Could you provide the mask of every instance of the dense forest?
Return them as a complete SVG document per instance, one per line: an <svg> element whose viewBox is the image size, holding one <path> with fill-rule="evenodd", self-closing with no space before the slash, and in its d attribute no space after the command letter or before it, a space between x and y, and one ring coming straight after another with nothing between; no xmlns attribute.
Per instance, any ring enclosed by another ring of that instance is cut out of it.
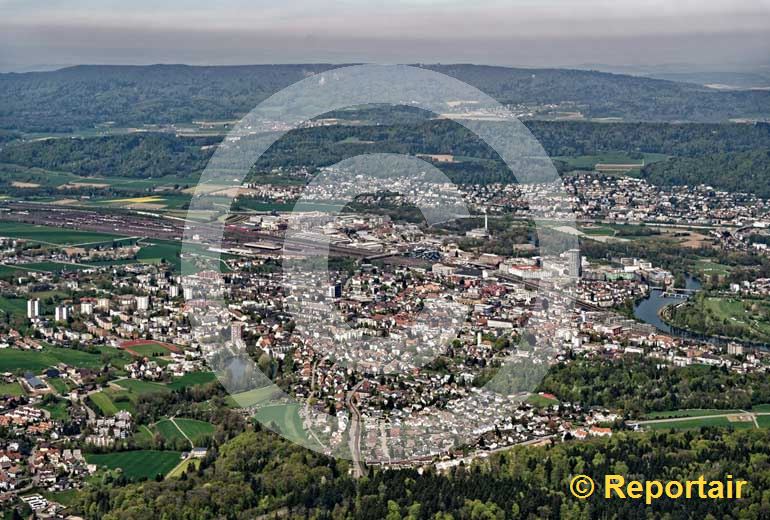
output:
<svg viewBox="0 0 770 520"><path fill-rule="evenodd" d="M739 374L723 368L701 365L694 365L678 368L638 356L627 356L617 360L606 360L579 358L569 363L561 363L550 369L540 385L540 390L549 392L566 401L580 403L587 406L602 406L623 410L630 415L638 416L645 412L694 408L747 409L753 405L770 402L770 382L765 375L757 373Z"/></svg>
<svg viewBox="0 0 770 520"><path fill-rule="evenodd" d="M642 173L655 184L680 184L684 181L710 184L717 188L746 190L765 195L770 185L769 159L766 150L770 149L770 125L723 124L664 124L646 123L608 124L528 121L527 125L551 157L585 155L622 150L630 154L655 153L674 155L675 159L647 166ZM301 129L290 133L274 144L256 165L256 171L268 171L273 168L322 167L359 154L379 152L414 154L451 154L462 158L456 162L437 164L454 182L465 183L515 182L515 178L493 150L456 122L432 120L401 124L358 126L342 125ZM205 146L217 143L218 137L191 138L162 133L137 133L110 137L16 141L0 148L0 163L72 172L80 175L143 178L174 174L193 174L202 170L213 150ZM567 171L566 163L556 160L555 164L559 172ZM386 117L378 110L373 111L378 118Z"/></svg>
<svg viewBox="0 0 770 520"><path fill-rule="evenodd" d="M648 165L642 171L642 177L654 184L663 185L692 185L705 184L721 190L748 192L763 197L770 197L770 149L706 155L702 157L679 157Z"/></svg>
<svg viewBox="0 0 770 520"><path fill-rule="evenodd" d="M257 427L257 431L248 431L215 449L198 470L191 470L180 479L150 481L122 486L111 476L89 486L76 506L87 518L108 520L185 519L298 519L423 520L588 519L704 518L710 520L736 518L757 519L770 517L770 501L765 490L770 482L770 432L766 430L739 431L703 429L699 432L617 433L612 438L565 442L548 447L518 447L471 466L461 465L448 473L411 470L372 470L369 476L356 480L347 475L348 462L331 459L297 446ZM649 507L632 500L604 500L602 475L619 474L635 479L686 480L704 475L707 480L724 479L727 474L749 481L748 496L740 500L656 500ZM572 475L586 474L597 479L597 490L590 499L581 502L570 495L568 486Z"/></svg>
<svg viewBox="0 0 770 520"><path fill-rule="evenodd" d="M211 154L211 149L201 149L206 145L219 142L211 138L187 138L161 133L137 133L104 137L71 139L67 138L38 140L16 145L10 145L0 150L0 162L67 172L88 177L154 178L202 171Z"/></svg>
<svg viewBox="0 0 770 520"><path fill-rule="evenodd" d="M182 123L197 120L226 120L240 117L273 93L308 76L338 66L325 64L198 67L180 65L128 66L80 66L46 72L0 74L0 128L42 132L87 129L104 124L123 126ZM617 117L633 121L702 121L721 122L733 118L767 117L770 113L770 91L719 91L692 84L590 71L555 69L523 69L470 65L431 65L425 66L473 85L503 103L540 105L569 103L590 117Z"/></svg>

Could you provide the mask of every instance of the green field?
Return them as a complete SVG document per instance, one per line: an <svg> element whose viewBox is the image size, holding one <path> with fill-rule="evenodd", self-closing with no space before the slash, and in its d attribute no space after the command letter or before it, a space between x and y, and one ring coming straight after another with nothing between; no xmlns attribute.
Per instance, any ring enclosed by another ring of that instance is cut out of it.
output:
<svg viewBox="0 0 770 520"><path fill-rule="evenodd" d="M20 383L16 382L11 383L0 384L0 396L21 396L26 394L26 393Z"/></svg>
<svg viewBox="0 0 770 520"><path fill-rule="evenodd" d="M112 242L113 240L123 238L117 235L85 231L80 231L69 229L12 222L0 222L0 236L26 239L38 243L60 245L68 245L85 244L97 242Z"/></svg>
<svg viewBox="0 0 770 520"><path fill-rule="evenodd" d="M181 377L176 379L167 385L167 387L173 390L178 390L182 388L203 385L216 381L216 375L212 372L191 372L193 373L188 373Z"/></svg>
<svg viewBox="0 0 770 520"><path fill-rule="evenodd" d="M106 392L102 391L90 395L89 399L100 411L104 416L111 416L118 412L118 408L113 402L111 398Z"/></svg>
<svg viewBox="0 0 770 520"><path fill-rule="evenodd" d="M165 419L160 421L154 425L154 429L165 439L169 441L182 440L186 440L184 436L180 430L174 424L171 420Z"/></svg>
<svg viewBox="0 0 770 520"><path fill-rule="evenodd" d="M143 357L147 357L164 356L168 355L171 351L166 347L157 343L149 342L148 343L136 345L132 345L129 349Z"/></svg>
<svg viewBox="0 0 770 520"><path fill-rule="evenodd" d="M683 328L707 334L713 334L760 342L770 342L770 301L761 299L738 298L698 295L686 303L674 309L672 318L674 324Z"/></svg>
<svg viewBox="0 0 770 520"><path fill-rule="evenodd" d="M275 425L283 436L293 441L305 444L308 442L308 437L302 425L302 422L298 413L300 405L294 404L268 406L260 409L255 413L255 418L265 425Z"/></svg>
<svg viewBox="0 0 770 520"><path fill-rule="evenodd" d="M166 478L179 478L182 474L186 472L189 466L193 466L197 470L201 463L201 459L197 458L188 458L183 461L166 476Z"/></svg>
<svg viewBox="0 0 770 520"><path fill-rule="evenodd" d="M60 187L64 185L81 183L88 184L106 184L111 190L132 193L142 193L162 186L187 185L196 185L199 179L199 174L179 175L142 179L123 177L84 177L68 172L56 171L10 164L0 164L0 174L6 180L38 184L42 187ZM76 135L80 136L85 133L79 131ZM55 137L63 137L60 133ZM94 132L93 135L103 135ZM30 137L35 137L35 134L30 134ZM89 190L83 190L86 195ZM47 137L44 133L41 137Z"/></svg>
<svg viewBox="0 0 770 520"><path fill-rule="evenodd" d="M735 414L741 412L737 410L703 409L686 409L684 410L679 410L656 412L652 412L645 415L645 418L650 419L676 418L685 417L694 417L714 415Z"/></svg>
<svg viewBox="0 0 770 520"><path fill-rule="evenodd" d="M59 378L50 378L46 380L49 384L49 385L56 389L59 394L67 394L69 391L69 387L63 379Z"/></svg>
<svg viewBox="0 0 770 520"><path fill-rule="evenodd" d="M62 399L58 399L55 403L45 404L40 407L46 410L50 413L52 419L62 421L66 421L69 417L69 402Z"/></svg>
<svg viewBox="0 0 770 520"><path fill-rule="evenodd" d="M210 423L194 419L176 418L174 420L179 428L191 439L192 439L194 444L198 444L198 441L203 438L211 436L214 432L216 427Z"/></svg>
<svg viewBox="0 0 770 520"><path fill-rule="evenodd" d="M751 409L752 412L757 413L770 413L770 404L760 404L758 405L754 405Z"/></svg>
<svg viewBox="0 0 770 520"><path fill-rule="evenodd" d="M533 406L538 407L547 407L555 404L559 404L558 399L551 399L538 394L533 394L528 396L525 402Z"/></svg>
<svg viewBox="0 0 770 520"><path fill-rule="evenodd" d="M105 353L111 357L113 363L121 368L130 358L127 354L110 347L100 347L97 353L92 353L60 347L47 346L41 351L9 349L0 349L0 372L15 372L28 370L38 372L55 365L62 363L75 367L96 369L102 367L102 354Z"/></svg>
<svg viewBox="0 0 770 520"><path fill-rule="evenodd" d="M202 440L207 437L211 436L215 429L213 425L207 422L193 419L175 418L173 422L167 419L159 422L155 424L155 428L166 440L184 440L191 439L194 445L200 445Z"/></svg>
<svg viewBox="0 0 770 520"><path fill-rule="evenodd" d="M0 297L0 312L14 316L25 318L27 310L26 306L27 304L25 299L19 298ZM15 276L23 273L20 271L16 271Z"/></svg>
<svg viewBox="0 0 770 520"><path fill-rule="evenodd" d="M593 155L569 156L561 156L553 157L553 159L565 162L571 167L575 169L586 170L593 170L597 164L603 163L624 164L634 164L638 165L637 171L644 165L664 160L669 157L667 155L651 153L643 153L641 158L637 157L631 158L627 152L608 152L603 154Z"/></svg>
<svg viewBox="0 0 770 520"><path fill-rule="evenodd" d="M724 276L729 275L733 267L716 263L709 259L699 259L695 264L695 270L696 270L702 273L706 276L711 276L712 274L716 274L720 276Z"/></svg>
<svg viewBox="0 0 770 520"><path fill-rule="evenodd" d="M149 381L130 379L125 379L117 382L117 384L127 390L129 394L136 394L137 396L146 394L162 392L163 393L171 391L166 385Z"/></svg>
<svg viewBox="0 0 770 520"><path fill-rule="evenodd" d="M667 430L671 429L678 430L683 430L696 429L707 426L740 429L750 429L754 428L754 422L731 422L725 417L708 417L704 418L678 421L667 421L659 423L647 424L643 427L654 430Z"/></svg>
<svg viewBox="0 0 770 520"><path fill-rule="evenodd" d="M245 408L257 405L270 400L273 395L274 394L282 392L273 385L264 387L230 395L227 400L232 407L243 407Z"/></svg>
<svg viewBox="0 0 770 520"><path fill-rule="evenodd" d="M152 479L157 475L164 476L179 464L181 453L173 451L140 450L103 454L85 454L86 460L90 463L110 469L121 469L124 475L131 480Z"/></svg>
<svg viewBox="0 0 770 520"><path fill-rule="evenodd" d="M64 491L52 492L43 490L39 493L49 500L55 501L63 505L68 507L74 504L77 498L80 491L76 489L73 489Z"/></svg>

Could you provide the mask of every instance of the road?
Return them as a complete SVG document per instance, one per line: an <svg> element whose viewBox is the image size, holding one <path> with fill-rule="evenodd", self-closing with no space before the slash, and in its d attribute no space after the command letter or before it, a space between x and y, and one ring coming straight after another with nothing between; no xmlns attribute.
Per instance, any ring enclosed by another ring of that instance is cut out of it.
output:
<svg viewBox="0 0 770 520"><path fill-rule="evenodd" d="M362 380L349 391L346 397L346 405L351 414L351 422L349 432L349 444L353 465L353 474L354 478L360 478L366 474L365 464L361 459L360 445L361 439L361 415L356 403L357 398L355 394L365 380Z"/></svg>

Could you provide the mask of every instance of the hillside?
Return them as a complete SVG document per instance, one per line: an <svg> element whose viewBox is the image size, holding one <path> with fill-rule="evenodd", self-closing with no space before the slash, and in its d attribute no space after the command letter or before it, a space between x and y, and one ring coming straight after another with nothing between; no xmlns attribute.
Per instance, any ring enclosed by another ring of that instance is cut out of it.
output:
<svg viewBox="0 0 770 520"><path fill-rule="evenodd" d="M18 74L0 74L0 128L41 132L60 132L91 128L95 125L135 126L238 118L271 94L307 76L336 66L325 64L307 65L270 65L207 67L176 65L130 66L78 66L55 71ZM504 103L522 104L571 103L588 117L617 117L633 121L724 121L730 118L770 117L770 91L719 91L692 84L590 71L555 69L522 69L469 65L435 65L428 67L474 85Z"/></svg>

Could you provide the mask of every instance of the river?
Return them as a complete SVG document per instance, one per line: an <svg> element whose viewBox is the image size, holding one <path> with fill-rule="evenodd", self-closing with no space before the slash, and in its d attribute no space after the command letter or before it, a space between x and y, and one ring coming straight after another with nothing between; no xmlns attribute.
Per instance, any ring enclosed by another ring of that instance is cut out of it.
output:
<svg viewBox="0 0 770 520"><path fill-rule="evenodd" d="M652 325L664 333L689 339L707 342L717 345L725 345L732 342L741 344L745 347L756 348L767 351L770 345L763 343L702 334L689 331L668 325L659 316L660 309L670 304L684 302L683 298L665 297L663 291L653 290L648 297L638 302L634 308L634 316L639 320ZM688 275L686 279L686 289L701 290L701 283L696 279Z"/></svg>
<svg viewBox="0 0 770 520"><path fill-rule="evenodd" d="M663 291L655 289L651 291L650 295L636 304L634 308L634 316L639 320L654 326L659 330L669 334L673 334L672 328L661 319L658 314L659 310L666 306L673 303L680 303L684 301L682 298L669 297L665 296ZM701 290L701 283L693 277L687 275L685 279L686 281L686 288L692 290Z"/></svg>

